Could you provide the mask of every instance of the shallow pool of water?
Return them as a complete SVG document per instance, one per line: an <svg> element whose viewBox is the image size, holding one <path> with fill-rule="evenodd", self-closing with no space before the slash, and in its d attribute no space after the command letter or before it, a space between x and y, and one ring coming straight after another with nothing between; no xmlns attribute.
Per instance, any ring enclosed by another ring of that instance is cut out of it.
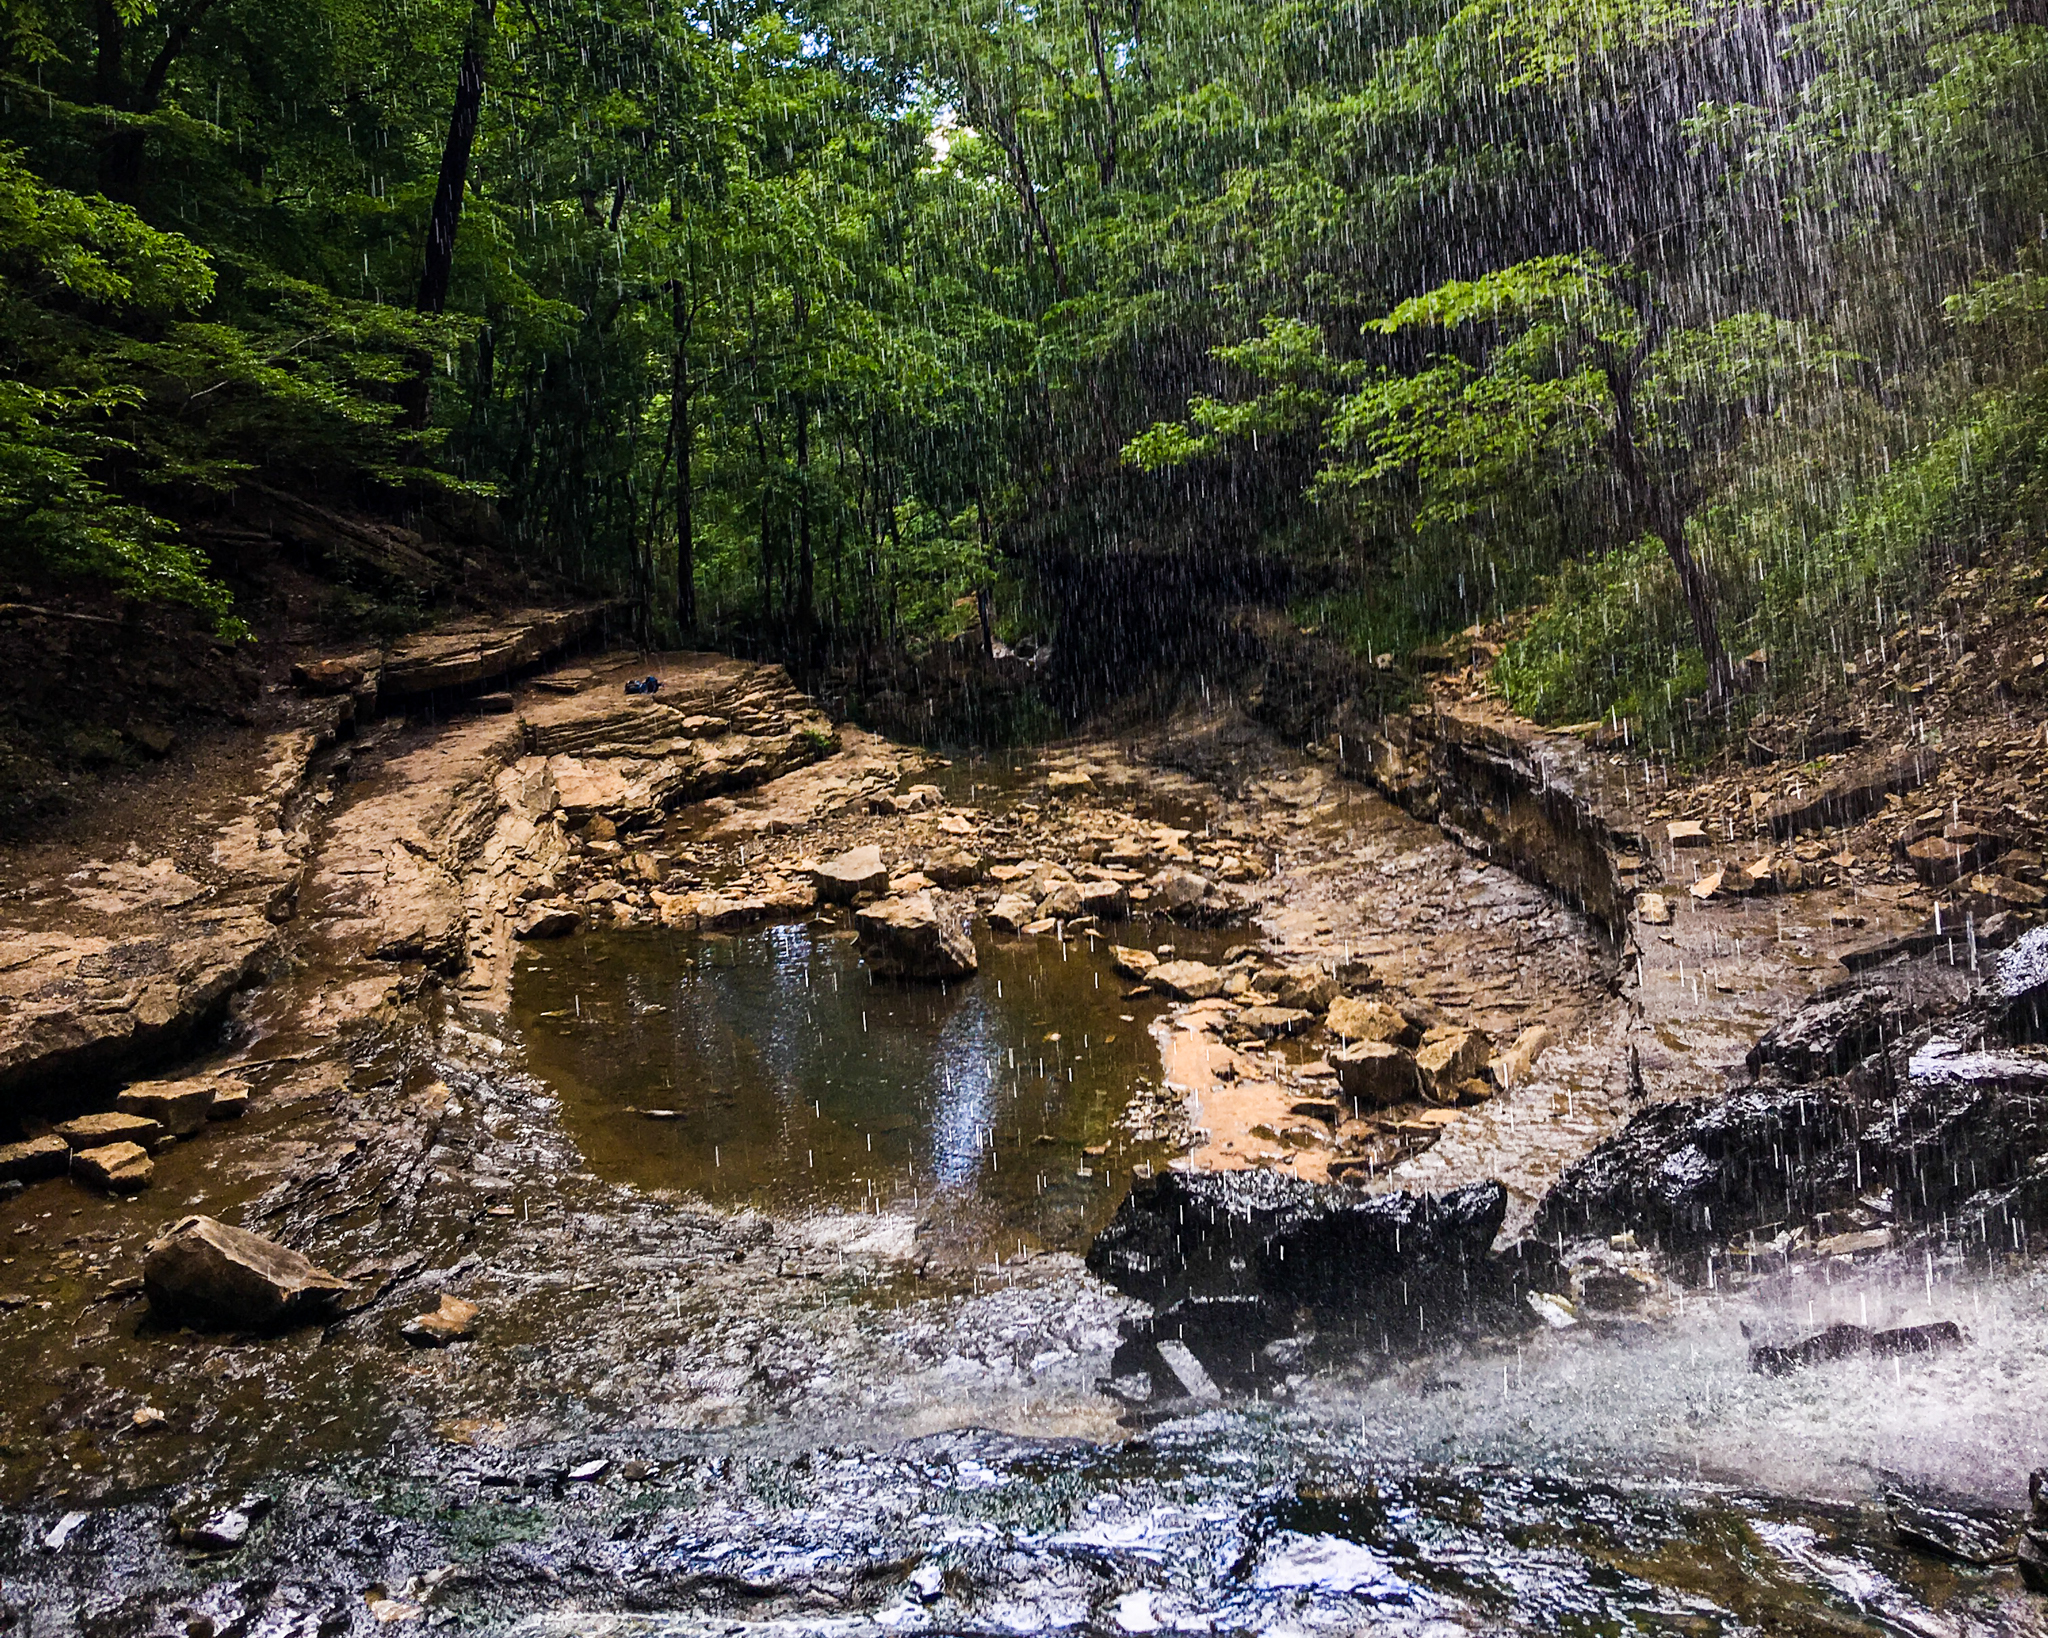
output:
<svg viewBox="0 0 2048 1638"><path fill-rule="evenodd" d="M594 1171L616 1182L779 1210L913 1211L931 1248L978 1258L1043 1248L1080 1249L1109 1218L1134 1178L1169 1158L1158 1142L1135 1142L1120 1120L1135 1093L1159 1083L1160 1057L1147 1029L1162 1008L1156 997L1128 996L1102 942L981 938L981 972L962 983L908 985L874 978L860 960L848 929L818 921L728 935L633 930L591 935L527 955L515 979L513 1017L531 1069L562 1097L566 1126Z"/></svg>

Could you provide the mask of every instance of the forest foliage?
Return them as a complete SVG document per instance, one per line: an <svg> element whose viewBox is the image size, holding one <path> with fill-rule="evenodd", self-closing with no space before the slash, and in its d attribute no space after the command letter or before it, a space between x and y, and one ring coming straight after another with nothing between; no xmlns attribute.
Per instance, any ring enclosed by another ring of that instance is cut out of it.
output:
<svg viewBox="0 0 2048 1638"><path fill-rule="evenodd" d="M450 491L491 499L513 552L636 603L649 639L742 638L809 660L825 647L909 643L965 624L972 598L1025 585L1047 556L1269 554L1285 563L1302 616L1377 654L1527 608L1498 674L1515 703L1546 717L1677 721L1688 698L1724 698L1743 652L1826 671L1919 594L1937 557L2039 535L2048 416L2048 8L2033 0L816 0L779 6L747 0L0 0L0 572L84 577L235 620L227 593L185 524L252 480L403 505Z"/></svg>

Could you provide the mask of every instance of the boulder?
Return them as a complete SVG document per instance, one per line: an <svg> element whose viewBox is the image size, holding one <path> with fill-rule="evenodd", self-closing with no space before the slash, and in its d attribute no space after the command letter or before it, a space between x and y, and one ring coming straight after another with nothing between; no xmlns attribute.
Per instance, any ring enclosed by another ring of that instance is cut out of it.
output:
<svg viewBox="0 0 2048 1638"><path fill-rule="evenodd" d="M863 893L881 893L887 888L889 873L877 845L866 845L851 850L814 868L811 875L821 901L831 903L847 903Z"/></svg>
<svg viewBox="0 0 2048 1638"><path fill-rule="evenodd" d="M581 926L582 916L578 910L564 906L542 906L530 911L514 930L514 938L524 941L547 940L566 936L576 931Z"/></svg>
<svg viewBox="0 0 2048 1638"><path fill-rule="evenodd" d="M987 918L991 926L1000 932L1016 934L1036 918L1036 909L1032 901L1013 893L1001 895L987 913Z"/></svg>
<svg viewBox="0 0 2048 1638"><path fill-rule="evenodd" d="M477 1304L461 1297L443 1293L436 1309L414 1317L402 1327L402 1335L416 1347L443 1347L471 1336L481 1311Z"/></svg>
<svg viewBox="0 0 2048 1638"><path fill-rule="evenodd" d="M1113 966L1118 973L1136 980L1144 980L1158 964L1158 958L1150 952L1140 948L1111 945L1110 952Z"/></svg>
<svg viewBox="0 0 2048 1638"><path fill-rule="evenodd" d="M1336 1073L1344 1094L1358 1104L1371 1107L1384 1107L1415 1099L1419 1084L1414 1054L1390 1041L1364 1040L1329 1054L1327 1060Z"/></svg>
<svg viewBox="0 0 2048 1638"><path fill-rule="evenodd" d="M1079 884L1078 888L1081 904L1081 914L1094 916L1103 921L1116 921L1126 919L1129 914L1129 900L1127 891L1121 883L1107 879L1092 879Z"/></svg>
<svg viewBox="0 0 2048 1638"><path fill-rule="evenodd" d="M1348 1042L1397 1042L1411 1038L1409 1022L1398 1010L1382 1001L1340 997L1329 1005L1326 1023L1331 1032Z"/></svg>
<svg viewBox="0 0 2048 1638"><path fill-rule="evenodd" d="M973 885L981 879L984 871L984 861L978 856L963 849L955 848L946 850L927 859L923 871L941 888L955 890Z"/></svg>
<svg viewBox="0 0 2048 1638"><path fill-rule="evenodd" d="M1450 1027L1429 1032L1415 1055L1415 1063L1425 1095L1439 1102L1449 1103L1457 1100L1463 1082L1479 1076L1488 1066L1491 1056L1490 1042L1484 1033L1476 1029Z"/></svg>
<svg viewBox="0 0 2048 1638"><path fill-rule="evenodd" d="M1069 881L1056 884L1037 905L1037 918L1065 920L1074 919L1085 913L1085 903L1079 883Z"/></svg>
<svg viewBox="0 0 2048 1638"><path fill-rule="evenodd" d="M1638 918L1646 925L1657 926L1670 925L1673 920L1673 910L1669 900L1663 893L1643 892L1637 899Z"/></svg>
<svg viewBox="0 0 2048 1638"><path fill-rule="evenodd" d="M1155 964L1146 976L1146 982L1179 999L1193 1001L1217 995L1222 987L1222 975L1214 966L1192 960L1175 960Z"/></svg>
<svg viewBox="0 0 2048 1638"><path fill-rule="evenodd" d="M0 1146L0 1183L28 1182L64 1174L69 1167L70 1145L58 1136L51 1134L25 1141Z"/></svg>
<svg viewBox="0 0 2048 1638"><path fill-rule="evenodd" d="M1169 866L1155 874L1147 883L1150 894L1147 904L1149 909L1175 919L1202 921L1226 912L1219 909L1225 903L1215 885L1206 878L1184 868Z"/></svg>
<svg viewBox="0 0 2048 1638"><path fill-rule="evenodd" d="M179 1137L189 1136L201 1129L211 1117L211 1111L222 1082L219 1077L205 1076L180 1080L137 1083L122 1091L116 1098L116 1111L157 1122L167 1131Z"/></svg>
<svg viewBox="0 0 2048 1638"><path fill-rule="evenodd" d="M247 1111L250 1103L250 1091L243 1082L223 1080L218 1082L209 1109L209 1119L214 1121L240 1119Z"/></svg>
<svg viewBox="0 0 2048 1638"><path fill-rule="evenodd" d="M2017 1562L2022 1581L2037 1593L2048 1593L2048 1469L2036 1469L2029 1476L2031 1516L2017 1543Z"/></svg>
<svg viewBox="0 0 2048 1638"><path fill-rule="evenodd" d="M1313 965L1286 969L1262 981L1261 987L1270 991L1280 1006L1320 1013L1340 997L1339 985L1332 975Z"/></svg>
<svg viewBox="0 0 2048 1638"><path fill-rule="evenodd" d="M158 1120L138 1114L111 1111L79 1117L59 1124L53 1129L74 1151L119 1143L148 1144L165 1135L165 1127Z"/></svg>
<svg viewBox="0 0 2048 1638"><path fill-rule="evenodd" d="M1046 785L1049 791L1055 794L1072 794L1092 790L1094 786L1093 777L1082 769L1056 770L1046 776Z"/></svg>
<svg viewBox="0 0 2048 1638"><path fill-rule="evenodd" d="M285 1246L206 1216L185 1217L146 1249L143 1270L144 1288L154 1312L172 1323L209 1328L266 1329L322 1316L351 1286Z"/></svg>
<svg viewBox="0 0 2048 1638"><path fill-rule="evenodd" d="M133 1142L117 1142L104 1146L77 1150L72 1153L70 1165L72 1176L82 1183L112 1193L135 1193L147 1187L153 1176L153 1163L142 1146Z"/></svg>
<svg viewBox="0 0 2048 1638"><path fill-rule="evenodd" d="M859 949L873 972L881 975L924 980L941 980L966 976L978 970L978 958L959 906L926 891L906 896L883 900L860 910L855 918Z"/></svg>

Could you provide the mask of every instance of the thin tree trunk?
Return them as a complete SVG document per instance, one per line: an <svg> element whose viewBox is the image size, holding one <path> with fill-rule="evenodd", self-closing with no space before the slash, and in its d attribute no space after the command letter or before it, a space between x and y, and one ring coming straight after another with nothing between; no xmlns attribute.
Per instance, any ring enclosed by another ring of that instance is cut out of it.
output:
<svg viewBox="0 0 2048 1638"><path fill-rule="evenodd" d="M1119 161L1119 138L1118 115L1106 60L1102 22L1095 0L1084 0L1085 25L1096 73L1106 130L1104 146L1097 156L1100 185L1106 190L1113 184Z"/></svg>
<svg viewBox="0 0 2048 1638"><path fill-rule="evenodd" d="M671 391L671 436L676 454L677 486L674 511L677 536L677 583L676 620L686 638L696 630L698 616L694 571L692 464L693 427L690 410L693 387L689 371L688 347L693 327L693 311L681 278L671 282L672 319L674 346Z"/></svg>
<svg viewBox="0 0 2048 1638"><path fill-rule="evenodd" d="M807 674L810 665L813 629L815 566L812 540L809 474L809 406L800 402L797 437L798 502L798 553L795 625L801 665Z"/></svg>
<svg viewBox="0 0 2048 1638"><path fill-rule="evenodd" d="M1675 569L1706 667L1709 707L1724 708L1732 692L1732 673L1718 628L1718 614L1712 581L1689 548L1685 531L1685 509L1671 494L1661 491L1650 475L1635 438L1633 392L1636 380L1633 366L1610 358L1603 368L1616 409L1610 449L1624 483L1635 529L1653 533L1662 541Z"/></svg>
<svg viewBox="0 0 2048 1638"><path fill-rule="evenodd" d="M496 0L477 0L463 49L434 200L430 212L422 277L416 306L423 313L439 314L445 311L462 206L485 88L484 48L495 19Z"/></svg>

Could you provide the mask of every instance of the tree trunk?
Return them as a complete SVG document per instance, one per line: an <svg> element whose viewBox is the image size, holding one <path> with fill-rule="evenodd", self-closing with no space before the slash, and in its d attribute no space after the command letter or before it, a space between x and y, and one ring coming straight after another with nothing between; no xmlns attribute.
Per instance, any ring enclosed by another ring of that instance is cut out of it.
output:
<svg viewBox="0 0 2048 1638"><path fill-rule="evenodd" d="M1706 663L1708 679L1708 704L1717 710L1726 705L1732 692L1732 671L1718 629L1718 616L1712 581L1686 544L1682 518L1658 530L1677 573L1697 639Z"/></svg>
<svg viewBox="0 0 2048 1638"><path fill-rule="evenodd" d="M1628 361L1610 355L1602 365L1615 407L1610 450L1625 489L1635 529L1653 533L1663 542L1679 579L1707 671L1707 696L1710 709L1724 709L1731 695L1732 674L1719 632L1713 583L1690 550L1685 537L1686 508L1670 490L1652 477L1635 438L1633 391L1645 345Z"/></svg>
<svg viewBox="0 0 2048 1638"><path fill-rule="evenodd" d="M799 406L797 438L798 502L798 554L795 623L800 665L807 676L810 667L813 631L815 564L812 541L809 475L809 409L807 403Z"/></svg>
<svg viewBox="0 0 2048 1638"><path fill-rule="evenodd" d="M1113 185L1119 161L1119 137L1118 116L1111 79L1107 66L1102 22L1094 0L1084 0L1084 19L1096 75L1105 124L1104 145L1098 153L1098 170L1100 186L1106 190Z"/></svg>
<svg viewBox="0 0 2048 1638"><path fill-rule="evenodd" d="M437 314L445 311L466 182L485 89L484 47L495 18L496 0L477 0L463 49L435 195L429 218L422 277L417 302L419 312Z"/></svg>
<svg viewBox="0 0 2048 1638"><path fill-rule="evenodd" d="M671 282L672 317L674 348L671 393L671 432L676 458L677 480L675 515L677 539L677 596L675 616L685 638L695 631L698 617L694 576L694 556L691 447L694 433L690 413L692 390L687 350L694 316L680 278Z"/></svg>

